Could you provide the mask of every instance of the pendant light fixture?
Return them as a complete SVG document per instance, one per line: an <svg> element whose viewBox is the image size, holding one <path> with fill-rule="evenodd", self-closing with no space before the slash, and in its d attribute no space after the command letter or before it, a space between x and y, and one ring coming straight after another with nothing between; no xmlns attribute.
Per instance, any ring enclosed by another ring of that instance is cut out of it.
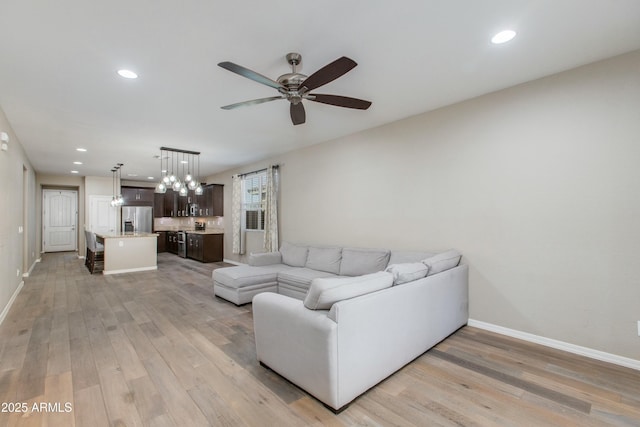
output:
<svg viewBox="0 0 640 427"><path fill-rule="evenodd" d="M117 205L121 207L124 203L124 199L121 190L121 182L122 184L121 173L123 164L119 163L118 164L118 172L119 176L118 185L118 194Z"/></svg>
<svg viewBox="0 0 640 427"><path fill-rule="evenodd" d="M187 162L187 173L184 178L184 181L188 184L186 185L190 185L193 180L193 178L191 174L191 163L193 163L189 160L193 157L190 153Z"/></svg>
<svg viewBox="0 0 640 427"><path fill-rule="evenodd" d="M187 187L186 176L185 177L185 182L181 183L181 186L178 192L180 196L185 197L188 195L188 191ZM182 170L182 175L184 176L185 163L184 156L184 152L182 155L182 159L180 163Z"/></svg>
<svg viewBox="0 0 640 427"><path fill-rule="evenodd" d="M116 186L116 177L115 172L116 174L116 170L114 167L112 170L111 168L112 176L112 184L113 196L111 201L110 204L112 207L116 207L117 205Z"/></svg>
<svg viewBox="0 0 640 427"><path fill-rule="evenodd" d="M198 157L198 172L197 178L198 176L198 181L197 183L194 191L196 195L202 195L203 193L203 189L201 184L199 180L200 174L200 164L199 155Z"/></svg>
<svg viewBox="0 0 640 427"><path fill-rule="evenodd" d="M121 163L116 163L118 164L111 169L112 173L113 181L113 195L112 199L110 203L112 207L118 207L124 205L124 199L121 190L121 171L123 164Z"/></svg>
<svg viewBox="0 0 640 427"><path fill-rule="evenodd" d="M168 177L166 174L166 170L163 170L163 168L164 150L161 150L160 161L160 176L162 177L160 181L156 186L155 191L157 193L163 194L166 193L167 187Z"/></svg>
<svg viewBox="0 0 640 427"><path fill-rule="evenodd" d="M191 190L195 190L198 186L198 182L196 178L194 177L189 173L188 174L185 178L186 181L187 177L189 178L188 184L188 188ZM191 167L195 172L195 160L192 155L191 158Z"/></svg>
<svg viewBox="0 0 640 427"><path fill-rule="evenodd" d="M182 186L182 184L179 178L179 172L180 174L179 165L179 158L176 154L176 169L177 175L172 173L172 175L174 179L172 183L172 187L173 191L178 192L179 192Z"/></svg>
<svg viewBox="0 0 640 427"><path fill-rule="evenodd" d="M161 147L161 156L160 154L162 179L156 186L156 192L160 193L164 193L167 189L171 189L176 192L181 196L187 196L190 189L197 195L202 195L202 190L199 181L199 160L200 152L191 151L165 147ZM162 170L162 159L167 158L166 169ZM194 175L196 162L196 157L198 162L198 168L197 166L198 175ZM169 169L169 162L172 164ZM200 186L200 192L197 191Z"/></svg>

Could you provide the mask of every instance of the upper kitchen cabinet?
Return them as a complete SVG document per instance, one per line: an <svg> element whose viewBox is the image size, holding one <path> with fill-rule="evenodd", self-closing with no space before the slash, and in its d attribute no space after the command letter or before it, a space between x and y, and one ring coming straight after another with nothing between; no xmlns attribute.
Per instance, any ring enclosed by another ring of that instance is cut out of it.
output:
<svg viewBox="0 0 640 427"><path fill-rule="evenodd" d="M163 217L172 217L177 216L177 193L171 189L167 189L164 195L164 207L163 205L164 212Z"/></svg>
<svg viewBox="0 0 640 427"><path fill-rule="evenodd" d="M164 210L165 202L164 204L165 198L165 194L161 193L154 193L154 201L153 208L154 218L160 218L165 216L165 208Z"/></svg>
<svg viewBox="0 0 640 427"><path fill-rule="evenodd" d="M154 206L154 188L132 187L122 187L121 189L124 202L124 206Z"/></svg>
<svg viewBox="0 0 640 427"><path fill-rule="evenodd" d="M224 186L217 184L211 184L203 187L203 193L197 200L199 216L224 216L223 202Z"/></svg>

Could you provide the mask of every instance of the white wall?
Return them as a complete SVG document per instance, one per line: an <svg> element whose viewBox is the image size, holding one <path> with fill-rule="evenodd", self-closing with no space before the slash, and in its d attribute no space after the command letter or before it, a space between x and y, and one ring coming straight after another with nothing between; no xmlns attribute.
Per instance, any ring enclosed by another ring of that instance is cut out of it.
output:
<svg viewBox="0 0 640 427"><path fill-rule="evenodd" d="M11 299L16 292L22 281L22 275L31 268L39 255L36 245L35 214L35 174L23 148L13 131L2 109L0 107L0 131L8 134L10 138L8 151L0 151L0 181L4 184L3 189L0 193L0 321ZM23 227L23 233L19 233L19 227Z"/></svg>
<svg viewBox="0 0 640 427"><path fill-rule="evenodd" d="M225 216L230 218L231 174L281 163L281 240L314 243L402 249L460 249L470 267L470 316L476 320L640 360L640 343L636 323L640 318L640 286L635 266L640 248L640 50L329 142L292 152L282 156L210 177L211 181L225 184ZM225 257L231 259L231 221L226 221Z"/></svg>

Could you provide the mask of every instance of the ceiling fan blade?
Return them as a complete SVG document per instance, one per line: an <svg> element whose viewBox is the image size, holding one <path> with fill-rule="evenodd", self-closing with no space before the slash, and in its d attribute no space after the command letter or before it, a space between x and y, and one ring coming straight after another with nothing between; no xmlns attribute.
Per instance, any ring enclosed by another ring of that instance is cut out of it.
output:
<svg viewBox="0 0 640 427"><path fill-rule="evenodd" d="M305 99L326 104L342 107L365 110L369 108L373 104L369 101L355 98L341 96L324 94L309 94Z"/></svg>
<svg viewBox="0 0 640 427"><path fill-rule="evenodd" d="M286 89L283 85L267 77L242 66L235 64L231 62L222 62L217 65L230 71L257 82L271 87L277 89Z"/></svg>
<svg viewBox="0 0 640 427"><path fill-rule="evenodd" d="M303 87L306 87L307 92L326 84L334 80L343 75L355 67L357 63L351 59L343 56L320 69L306 78L302 84Z"/></svg>
<svg viewBox="0 0 640 427"><path fill-rule="evenodd" d="M295 125L303 124L306 120L306 115L305 110L303 104L300 102L297 104L290 103L290 114L292 122Z"/></svg>
<svg viewBox="0 0 640 427"><path fill-rule="evenodd" d="M240 107L254 105L272 101L281 99L285 99L284 98L283 96L275 96L271 97L263 98L251 100L232 104L220 107L223 109L228 110L234 109Z"/></svg>

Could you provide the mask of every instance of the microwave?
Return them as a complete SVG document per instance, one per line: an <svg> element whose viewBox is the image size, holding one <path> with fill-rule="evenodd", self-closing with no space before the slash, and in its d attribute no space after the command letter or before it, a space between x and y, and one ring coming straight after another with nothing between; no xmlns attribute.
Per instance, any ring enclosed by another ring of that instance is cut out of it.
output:
<svg viewBox="0 0 640 427"><path fill-rule="evenodd" d="M189 216L198 216L199 213L198 206L197 204L190 204L189 207Z"/></svg>

